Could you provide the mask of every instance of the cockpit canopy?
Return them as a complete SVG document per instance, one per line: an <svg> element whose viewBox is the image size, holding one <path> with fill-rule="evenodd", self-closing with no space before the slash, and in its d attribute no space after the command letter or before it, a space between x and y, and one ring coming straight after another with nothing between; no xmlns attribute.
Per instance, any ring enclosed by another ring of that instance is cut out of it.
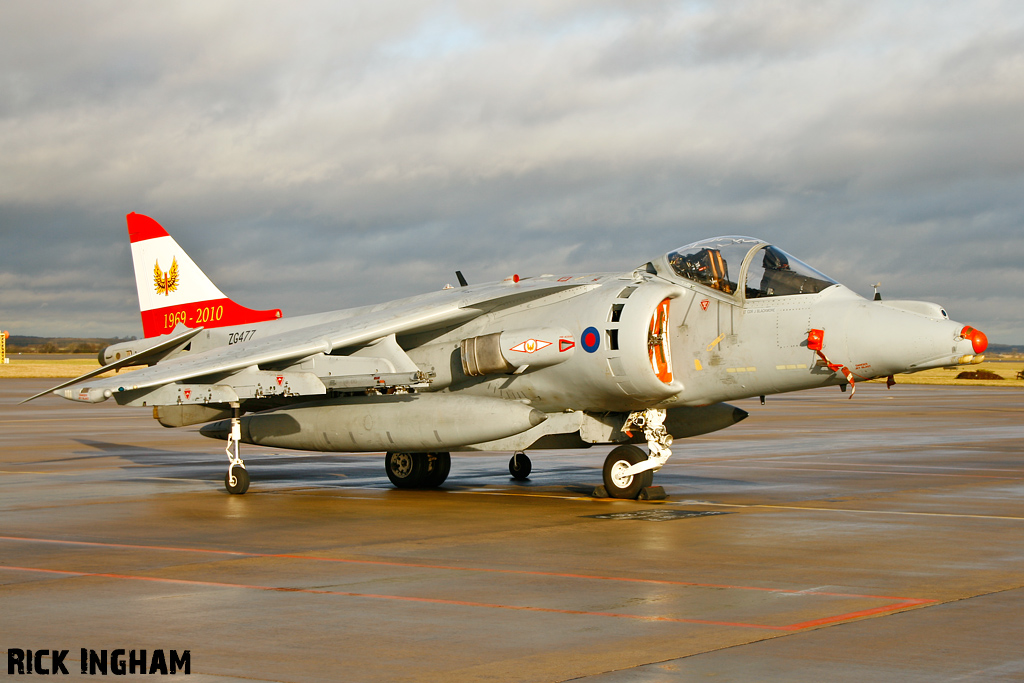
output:
<svg viewBox="0 0 1024 683"><path fill-rule="evenodd" d="M732 296L742 296L747 299L817 293L837 282L776 247L754 238L738 236L727 236L702 240L677 249L666 256L667 264L675 276L706 286Z"/></svg>

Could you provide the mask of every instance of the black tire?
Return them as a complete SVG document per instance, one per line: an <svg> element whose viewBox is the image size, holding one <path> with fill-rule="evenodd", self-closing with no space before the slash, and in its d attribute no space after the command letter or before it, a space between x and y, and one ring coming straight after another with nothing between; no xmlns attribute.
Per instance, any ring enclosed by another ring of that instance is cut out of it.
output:
<svg viewBox="0 0 1024 683"><path fill-rule="evenodd" d="M387 452L385 460L385 467L388 478L397 488L423 488L428 467L428 461L425 453Z"/></svg>
<svg viewBox="0 0 1024 683"><path fill-rule="evenodd" d="M636 475L624 478L617 474L616 470L624 470L630 466L647 460L648 456L643 450L633 445L623 445L617 447L610 452L605 461L603 469L604 486L609 497L621 499L637 499L642 489L651 485L653 481L653 472L649 470Z"/></svg>
<svg viewBox="0 0 1024 683"><path fill-rule="evenodd" d="M246 493L250 484L250 479L248 471L241 467L237 466L232 468L229 472L225 474L224 482L226 490L231 494L240 495ZM232 487L230 482L232 473L235 475L236 485Z"/></svg>
<svg viewBox="0 0 1024 683"><path fill-rule="evenodd" d="M438 453L420 454L414 455L426 455L428 460L424 488L436 488L442 485L445 481L450 472L451 466L451 460L450 453L446 452L436 452Z"/></svg>
<svg viewBox="0 0 1024 683"><path fill-rule="evenodd" d="M515 453L509 461L509 471L512 478L518 481L526 481L532 470L532 463L529 457L524 453Z"/></svg>

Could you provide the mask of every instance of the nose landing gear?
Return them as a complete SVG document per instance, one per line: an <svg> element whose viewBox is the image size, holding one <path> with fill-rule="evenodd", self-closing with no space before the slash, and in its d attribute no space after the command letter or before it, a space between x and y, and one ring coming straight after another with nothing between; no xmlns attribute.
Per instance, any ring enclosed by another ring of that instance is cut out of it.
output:
<svg viewBox="0 0 1024 683"><path fill-rule="evenodd" d="M646 454L635 445L621 445L612 450L606 458L603 470L604 487L609 497L625 499L635 499L641 496L645 489L652 486L654 472L660 469L672 455L670 447L673 442L664 425L667 414L664 409L650 409L631 413L622 427L623 432L632 437L630 427L641 427L648 442L650 454Z"/></svg>
<svg viewBox="0 0 1024 683"><path fill-rule="evenodd" d="M653 471L649 469L635 474L628 473L632 466L648 461L648 455L641 449L634 445L621 445L612 450L606 458L603 469L604 487L609 497L624 499L636 499L640 494L641 490L652 485L653 481Z"/></svg>

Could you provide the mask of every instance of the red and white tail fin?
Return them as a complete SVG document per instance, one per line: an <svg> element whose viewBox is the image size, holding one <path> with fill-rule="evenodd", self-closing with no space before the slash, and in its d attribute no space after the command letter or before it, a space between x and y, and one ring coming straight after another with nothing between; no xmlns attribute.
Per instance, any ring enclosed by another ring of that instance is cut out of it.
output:
<svg viewBox="0 0 1024 683"><path fill-rule="evenodd" d="M258 311L245 308L224 295L166 231L154 219L133 212L127 215L127 223L130 239L144 334L147 338L166 334L182 323L188 327L218 327L240 325L277 319L282 315L279 309Z"/></svg>

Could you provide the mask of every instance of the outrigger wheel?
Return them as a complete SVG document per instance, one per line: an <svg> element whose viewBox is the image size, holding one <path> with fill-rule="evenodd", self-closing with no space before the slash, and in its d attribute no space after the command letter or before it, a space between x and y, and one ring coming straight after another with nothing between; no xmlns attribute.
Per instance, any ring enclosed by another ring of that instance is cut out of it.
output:
<svg viewBox="0 0 1024 683"><path fill-rule="evenodd" d="M431 453L387 452L385 460L385 467L388 478L397 488L418 489L439 487L446 479L450 471L451 464L450 453L446 452Z"/></svg>
<svg viewBox="0 0 1024 683"><path fill-rule="evenodd" d="M250 478L246 469L241 466L232 466L226 474L224 481L226 490L232 494L244 494L248 490L250 483ZM235 483L232 485L232 476L234 476Z"/></svg>
<svg viewBox="0 0 1024 683"><path fill-rule="evenodd" d="M532 463L529 457L523 452L519 451L513 455L509 462L509 471L512 478L518 481L526 481L532 470Z"/></svg>
<svg viewBox="0 0 1024 683"><path fill-rule="evenodd" d="M651 486L653 479L653 472L648 470L635 475L623 476L623 472L633 465L647 460L648 456L643 450L634 445L621 445L612 450L606 458L603 469L603 478L605 488L609 497L623 499L636 499L644 488Z"/></svg>
<svg viewBox="0 0 1024 683"><path fill-rule="evenodd" d="M249 487L250 477L239 454L239 445L241 440L240 419L241 412L239 403L231 403L232 415L227 443L225 450L229 460L229 466L224 481L226 490L231 494L245 494Z"/></svg>

